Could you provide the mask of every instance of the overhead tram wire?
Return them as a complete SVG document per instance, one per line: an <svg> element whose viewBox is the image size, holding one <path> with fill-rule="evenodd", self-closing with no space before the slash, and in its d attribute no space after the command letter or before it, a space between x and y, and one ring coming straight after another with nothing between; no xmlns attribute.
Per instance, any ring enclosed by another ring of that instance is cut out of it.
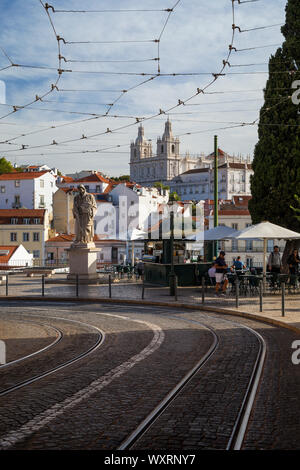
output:
<svg viewBox="0 0 300 470"><path fill-rule="evenodd" d="M152 74L149 79L144 80L136 85L132 86L125 90L122 90L120 95L110 104L108 105L108 109L105 114L108 115L112 108L124 95L126 93L156 78L158 74ZM181 0L177 0L173 8L167 10L168 14L167 20L165 22L161 32L158 40L152 40L159 44L161 37L166 27L169 20L171 14ZM17 66L24 67L32 68L53 69L45 66L38 67L40 66L36 66L24 65L20 64ZM54 29L54 26L48 11L50 9L54 10L52 6L46 3L44 6L51 21L52 26ZM60 45L60 40L62 40L64 44L69 43L56 34L55 30L55 32L59 47ZM59 56L60 62L63 58L66 61L64 57L61 54L59 49ZM71 72L71 70L61 70L60 68L61 72ZM159 62L159 58L153 59ZM86 73L90 73L92 71L86 71ZM24 137L23 133L20 137ZM76 114L73 111L72 114ZM25 109L23 108L17 108L20 109ZM79 114L84 114L83 112ZM159 70L159 64L158 67ZM145 74L140 74L143 75Z"/></svg>
<svg viewBox="0 0 300 470"><path fill-rule="evenodd" d="M184 101L179 99L177 104L168 109L164 111L160 109L158 113L150 117L143 119L142 121L138 119L134 122L125 126L120 127L112 130L108 128L106 131L91 135L92 136L86 136L87 139L90 138L114 132L118 132L120 130L127 129L131 127L136 125L137 123L152 119L162 114L166 114L176 108L180 106L186 102L191 100L197 96L202 93L216 82L220 76L226 75L223 73L226 67L226 63L229 59L231 55L232 51L235 34L235 0L231 0L232 6L232 18L233 22L232 29L232 35L231 42L229 46L229 50L225 61L223 61L223 64L219 73L213 73L213 79L202 89L198 88L196 92ZM60 142L63 143L77 142L83 138L68 139L67 141ZM35 146L27 146L27 148L42 148L46 146L53 145L51 144L47 145L43 145ZM24 150L24 145L23 147L19 150ZM58 145L61 144L54 142Z"/></svg>
<svg viewBox="0 0 300 470"><path fill-rule="evenodd" d="M232 38L231 43L229 47L229 50L226 61L223 61L223 66L219 73L213 74L213 79L202 89L198 88L196 93L195 93L184 101L178 99L178 104L164 111L160 109L159 113L143 119L142 121L150 120L162 114L167 114L171 111L191 100L201 93L205 94L205 90L209 88L220 76L227 75L223 73L229 58L232 52L233 48L233 44L235 33L236 28L234 23L235 13L235 0L231 0L232 4L232 17L233 15ZM136 122L123 126L117 128L112 130L107 128L107 131L101 132L85 137L86 139L110 133L117 132L121 130L126 129L135 125L142 120L136 119ZM74 142L77 142L83 138L76 138L74 139L69 139L55 144L57 145ZM51 145L43 144L45 145L33 146L27 146L27 148L40 148ZM23 147L19 150L23 150L24 145Z"/></svg>
<svg viewBox="0 0 300 470"><path fill-rule="evenodd" d="M23 109L40 100L46 96L50 94L56 89L61 77L61 74L58 72L58 76L54 84L51 85L51 89L40 96L36 94L35 100L31 101L20 108L14 107L12 111L4 116L0 116L0 120L13 114L21 109ZM58 71L61 69L61 59L59 58L61 54L59 41L57 38L57 34L54 25L48 12L46 8L46 12L49 20L57 41L58 53ZM45 10L45 7L42 1L43 0L37 0L42 6ZM16 64L12 63L11 62L11 67L16 66ZM10 58L8 59L12 62Z"/></svg>

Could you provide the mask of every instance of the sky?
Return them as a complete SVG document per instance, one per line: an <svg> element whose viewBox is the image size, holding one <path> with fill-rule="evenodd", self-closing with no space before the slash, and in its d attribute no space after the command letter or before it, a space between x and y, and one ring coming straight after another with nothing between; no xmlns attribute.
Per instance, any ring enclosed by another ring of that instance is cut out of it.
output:
<svg viewBox="0 0 300 470"><path fill-rule="evenodd" d="M172 123L173 134L180 139L180 153L195 155L212 153L214 144L214 135L218 135L219 147L230 154L252 157L257 138L257 125L242 125L257 122L263 101L263 89L268 78L268 59L284 41L279 27L284 23L286 0L263 0L241 3L224 0L209 2L202 0L117 0L110 2L103 0L50 0L48 12L42 0L0 0L0 154L15 164L46 164L68 174L84 170L98 170L109 176L129 175L130 142L135 140L140 122L144 126L145 137L152 140L154 153L157 138L163 134L165 121L169 118ZM230 43L234 47L228 59ZM235 28L233 36L232 23L241 29ZM2 95L5 87L5 103Z"/></svg>

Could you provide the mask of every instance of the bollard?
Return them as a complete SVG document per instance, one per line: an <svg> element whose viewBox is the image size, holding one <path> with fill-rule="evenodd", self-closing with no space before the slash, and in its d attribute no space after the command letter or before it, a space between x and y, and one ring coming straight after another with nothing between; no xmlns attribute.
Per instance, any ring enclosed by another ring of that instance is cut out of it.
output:
<svg viewBox="0 0 300 470"><path fill-rule="evenodd" d="M7 272L6 279L6 296L8 296L8 277L9 277Z"/></svg>
<svg viewBox="0 0 300 470"><path fill-rule="evenodd" d="M205 300L205 279L203 275L201 279L202 289L202 304L204 304Z"/></svg>
<svg viewBox="0 0 300 470"><path fill-rule="evenodd" d="M264 311L263 310L263 283L261 280L259 283L259 292L260 308L260 312Z"/></svg>
<svg viewBox="0 0 300 470"><path fill-rule="evenodd" d="M46 276L42 275L42 294L43 298L45 294L45 277Z"/></svg>
<svg viewBox="0 0 300 470"><path fill-rule="evenodd" d="M239 279L237 275L236 280L236 308L239 308Z"/></svg>
<svg viewBox="0 0 300 470"><path fill-rule="evenodd" d="M178 279L176 275L174 277L174 291L175 301L177 301L177 295Z"/></svg>
<svg viewBox="0 0 300 470"><path fill-rule="evenodd" d="M282 315L284 318L285 314L285 284L284 281L281 285L282 293Z"/></svg>
<svg viewBox="0 0 300 470"><path fill-rule="evenodd" d="M109 298L113 297L112 296L111 285L111 275L109 275Z"/></svg>
<svg viewBox="0 0 300 470"><path fill-rule="evenodd" d="M79 276L80 275L76 274L76 297L80 296L79 295Z"/></svg>
<svg viewBox="0 0 300 470"><path fill-rule="evenodd" d="M144 279L143 278L142 289L142 299L144 299L145 287Z"/></svg>

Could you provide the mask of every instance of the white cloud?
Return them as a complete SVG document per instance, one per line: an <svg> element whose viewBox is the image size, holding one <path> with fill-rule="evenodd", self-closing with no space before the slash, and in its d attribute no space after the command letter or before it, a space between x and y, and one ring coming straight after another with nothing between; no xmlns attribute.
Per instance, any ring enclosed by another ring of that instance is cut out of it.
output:
<svg viewBox="0 0 300 470"><path fill-rule="evenodd" d="M55 102L36 102L32 107L40 110L22 110L0 121L0 142L32 131L54 126L49 130L20 137L1 147L1 154L20 164L26 162L42 162L58 167L66 173L85 168L96 168L110 174L128 173L129 143L136 135L138 127L134 126L90 139L83 139L57 146L50 145L53 140L60 142L103 133L107 128L115 129L134 123L133 119L107 117L78 122L93 116L58 112L63 111L102 114L108 109L105 103L113 103L121 94L117 92L55 91L44 99ZM182 153L188 150L192 153L208 152L212 151L214 134L218 133L220 146L230 153L252 154L257 138L257 130L255 126L215 131L226 126L229 122L250 122L257 118L262 102L262 91L268 74L246 75L237 72L267 71L267 65L256 65L251 67L226 68L227 76L219 78L207 91L214 92L225 91L234 93L200 95L188 102L189 106L179 106L170 116L175 134L180 136ZM161 38L160 51L161 73L217 73L227 55L232 33L231 1L208 2L201 0L182 0L172 14ZM37 0L27 0L26 5L20 0L4 0L0 7L1 20L0 45L15 63L58 67L57 42L46 14ZM167 12L71 13L53 13L48 9L57 33L67 41L149 40L158 38L167 17ZM123 94L111 109L110 114L141 117L154 115L161 109L166 110L176 105L179 99L185 100L212 80L212 75L158 77ZM89 71L94 73L63 73L59 83L59 90L127 90L150 77L123 75L131 72L157 73L157 61L139 62L77 63L61 61L64 69ZM60 40L61 54L68 60L143 60L157 57L157 43L65 44ZM22 105L50 90L58 75L54 70L26 69L14 67L2 72L0 78L6 82L7 104ZM284 22L286 0L265 0L260 2L236 4L235 24L247 29ZM235 34L235 45L238 49L282 43L282 36L278 27ZM270 54L276 52L276 46L241 52L233 52L230 58L231 65L267 63ZM158 0L125 0L113 2L113 9L162 9L171 7L173 2ZM107 2L98 0L88 2L76 1L52 0L51 4L57 9L108 9ZM163 131L165 116L144 122L145 134L154 141ZM114 153L97 153L67 154L74 151L94 150L115 145L123 145ZM10 64L6 56L0 52L0 68ZM0 117L12 109L0 106ZM29 150L17 151L23 143L30 146ZM95 73L101 71L121 73L113 75ZM68 122L73 125L60 126Z"/></svg>

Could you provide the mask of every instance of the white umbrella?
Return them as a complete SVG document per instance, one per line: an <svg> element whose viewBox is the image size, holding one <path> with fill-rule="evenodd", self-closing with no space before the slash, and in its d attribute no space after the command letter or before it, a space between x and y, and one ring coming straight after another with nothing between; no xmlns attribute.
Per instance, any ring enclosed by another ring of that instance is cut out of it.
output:
<svg viewBox="0 0 300 470"><path fill-rule="evenodd" d="M240 231L232 236L228 236L228 238L241 239L263 239L264 245L263 271L264 281L264 285L265 287L266 269L267 240L274 239L300 239L300 233L295 232L280 226L271 223L267 221L265 221L258 224L250 226Z"/></svg>
<svg viewBox="0 0 300 470"><path fill-rule="evenodd" d="M190 240L201 241L212 241L225 240L226 238L230 238L236 234L239 233L238 231L233 229L226 226L218 226L211 229L198 232L195 236L195 234L185 237Z"/></svg>

